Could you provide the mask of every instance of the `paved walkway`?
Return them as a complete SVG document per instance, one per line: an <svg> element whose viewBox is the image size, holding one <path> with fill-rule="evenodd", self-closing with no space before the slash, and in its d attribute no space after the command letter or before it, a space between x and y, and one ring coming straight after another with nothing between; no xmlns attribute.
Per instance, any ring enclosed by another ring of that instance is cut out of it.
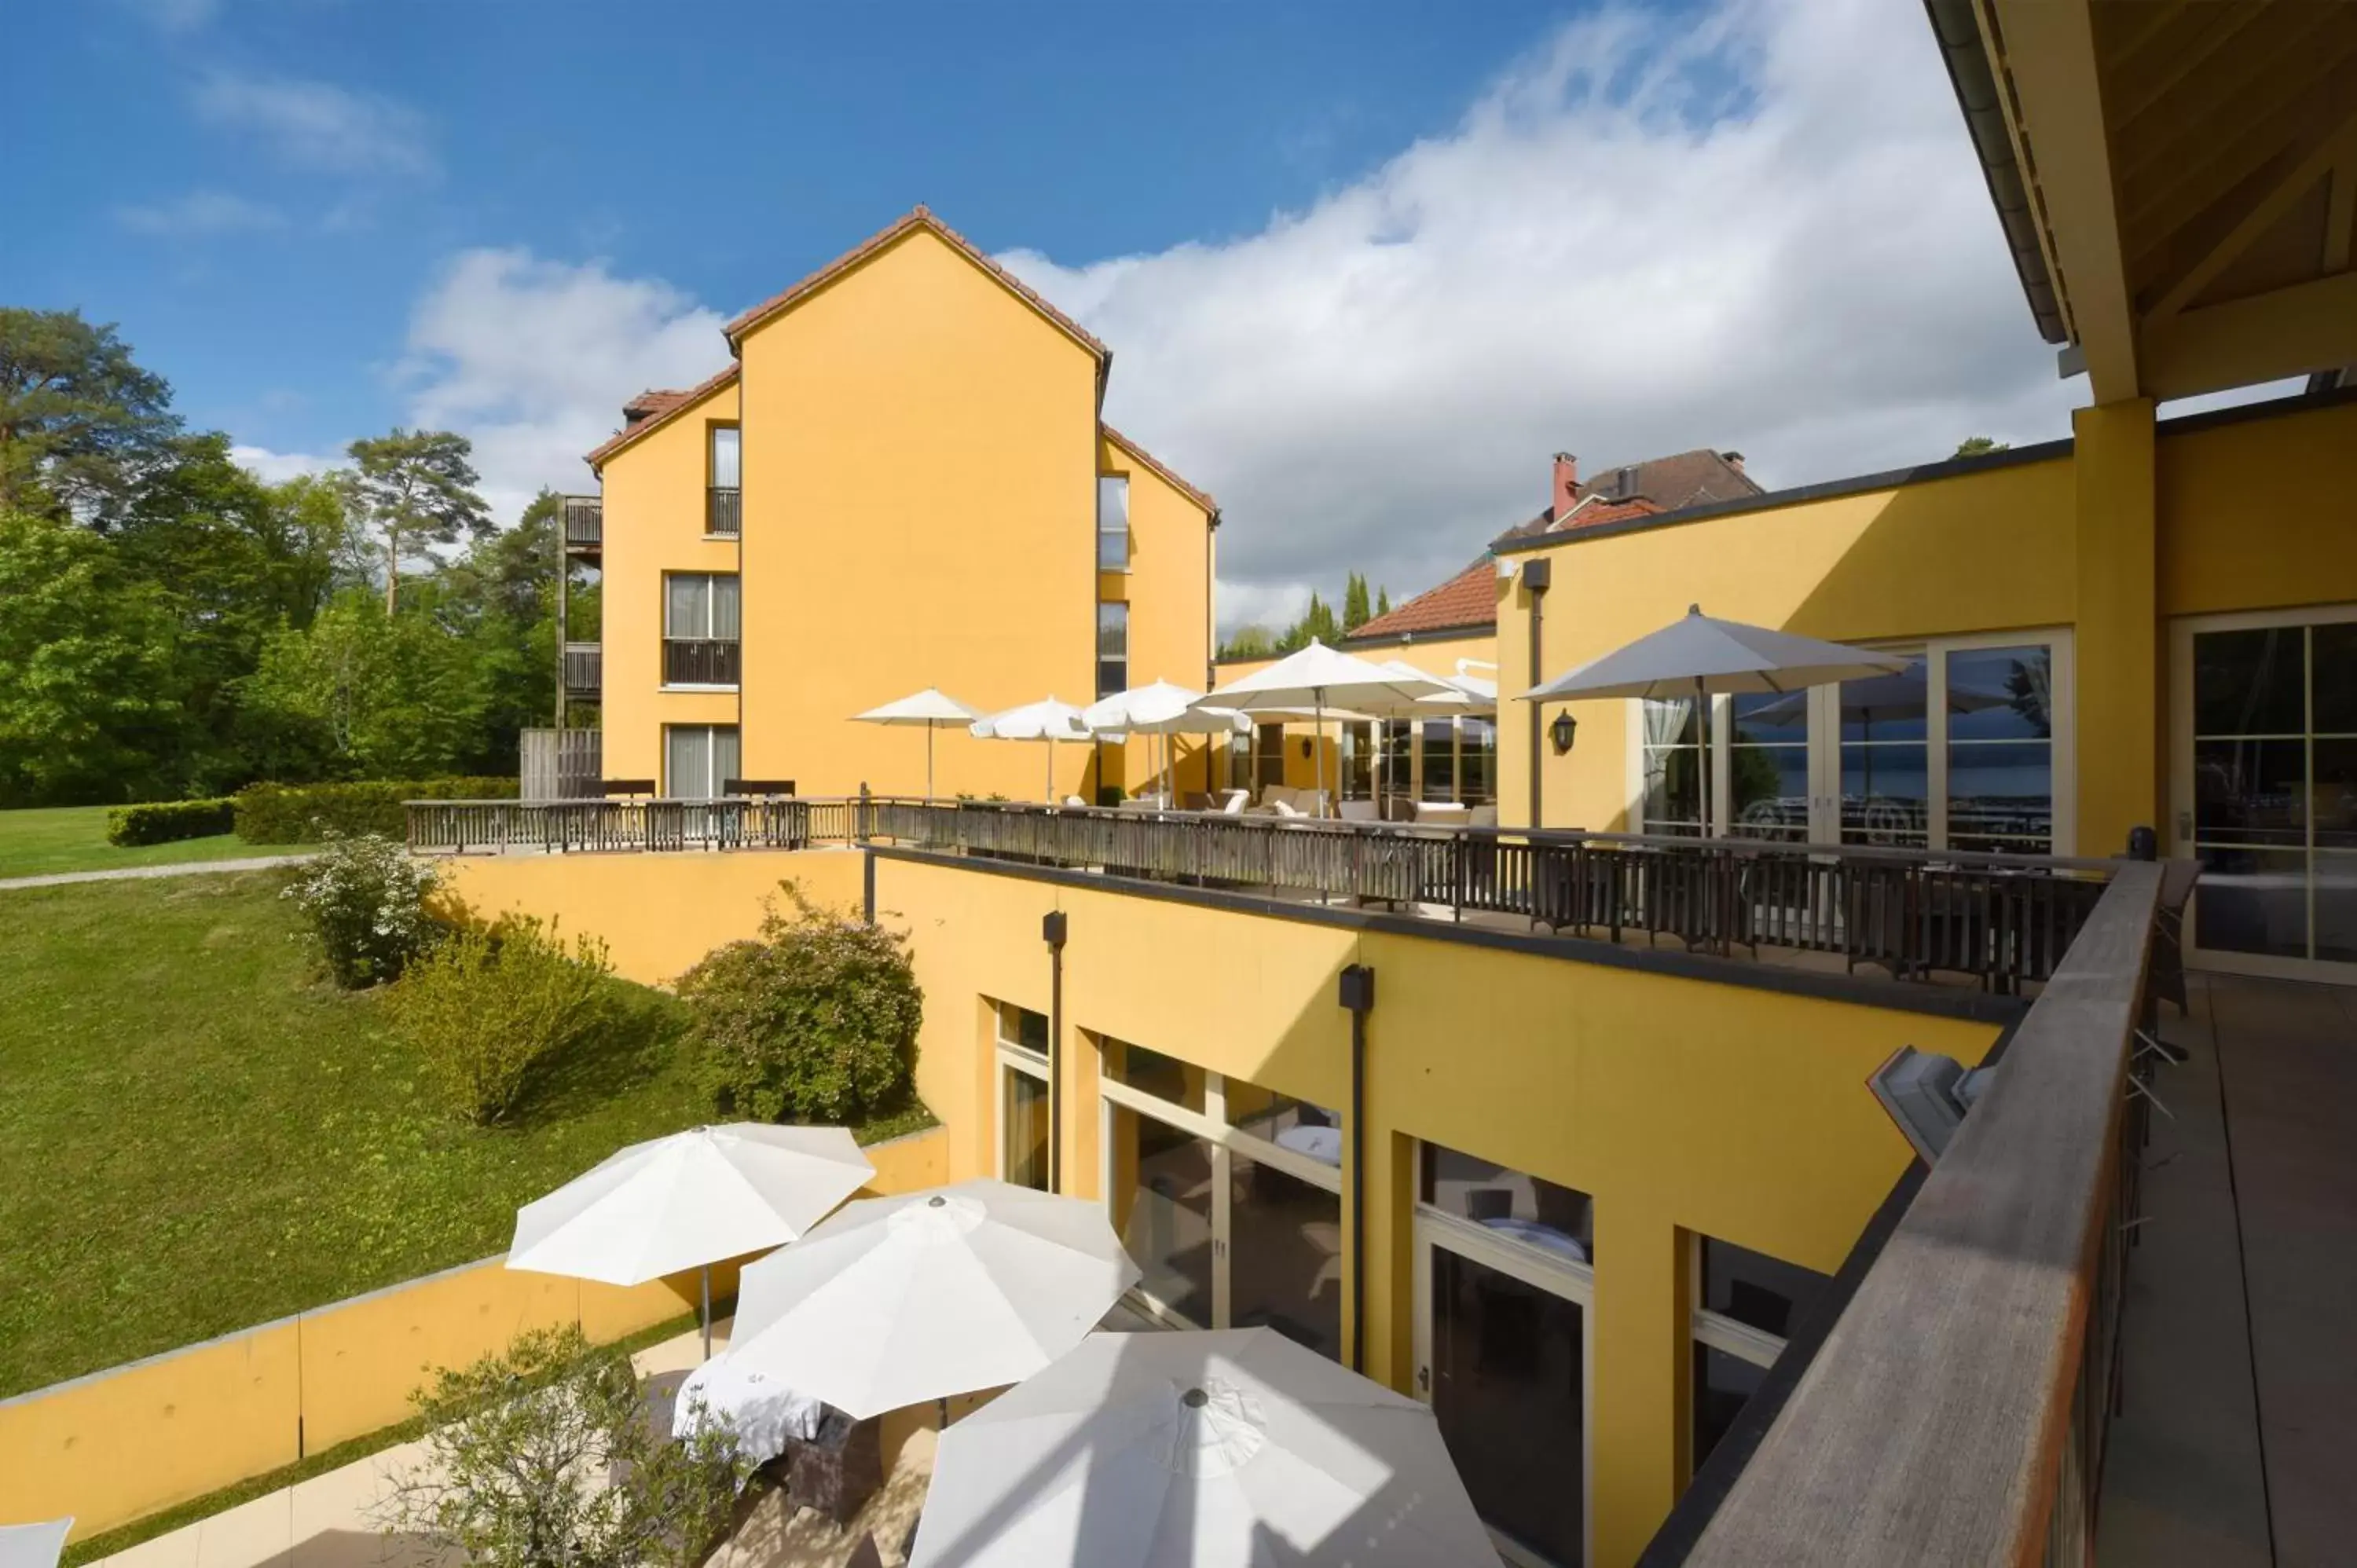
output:
<svg viewBox="0 0 2357 1568"><path fill-rule="evenodd" d="M91 1568L443 1568L441 1561L414 1538L385 1532L378 1523L379 1509L395 1480L423 1462L423 1447L414 1443L398 1444L339 1469L260 1498L98 1561ZM741 1517L732 1536L710 1559L706 1568L842 1568L871 1530L881 1541L884 1563L899 1564L898 1549L921 1507L931 1467L933 1433L920 1428L903 1437L888 1482L849 1528L840 1529L811 1510L789 1513L780 1491L767 1489ZM641 1375L691 1368L701 1359L700 1336L692 1331L640 1352L632 1360ZM730 1319L715 1324L715 1348L725 1348ZM894 1459L889 1423L886 1432L888 1462ZM457 1568L464 1559L454 1554L447 1568Z"/></svg>
<svg viewBox="0 0 2357 1568"><path fill-rule="evenodd" d="M199 874L242 872L299 864L315 857L316 852L221 860L0 878L0 890L38 887L91 882L168 877Z"/></svg>

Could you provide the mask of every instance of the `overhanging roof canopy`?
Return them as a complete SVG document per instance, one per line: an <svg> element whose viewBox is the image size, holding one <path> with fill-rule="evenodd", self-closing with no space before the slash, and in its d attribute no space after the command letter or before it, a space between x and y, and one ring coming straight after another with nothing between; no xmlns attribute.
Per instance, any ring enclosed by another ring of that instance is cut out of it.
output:
<svg viewBox="0 0 2357 1568"><path fill-rule="evenodd" d="M1925 0L2034 313L2050 341L2065 342L2064 371L2088 371L2095 402L2183 396L2357 363L2357 272L2352 268L2352 213L2357 213L2357 6L2332 0Z"/></svg>

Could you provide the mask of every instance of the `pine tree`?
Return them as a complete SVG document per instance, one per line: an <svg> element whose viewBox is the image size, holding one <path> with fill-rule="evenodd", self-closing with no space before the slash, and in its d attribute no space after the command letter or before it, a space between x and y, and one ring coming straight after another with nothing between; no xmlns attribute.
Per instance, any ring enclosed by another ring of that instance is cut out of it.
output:
<svg viewBox="0 0 2357 1568"><path fill-rule="evenodd" d="M1368 585L1364 575L1355 571L1348 573L1341 621L1342 628L1346 634L1355 630L1372 618Z"/></svg>

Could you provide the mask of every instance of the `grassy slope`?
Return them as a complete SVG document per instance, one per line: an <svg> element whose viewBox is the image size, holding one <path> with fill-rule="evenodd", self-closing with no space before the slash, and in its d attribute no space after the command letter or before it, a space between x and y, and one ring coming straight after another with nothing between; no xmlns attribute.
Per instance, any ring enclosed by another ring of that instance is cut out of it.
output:
<svg viewBox="0 0 2357 1568"><path fill-rule="evenodd" d="M48 1383L500 1251L510 1237L514 1209L630 1143L707 1120L678 1048L679 1003L622 984L626 1026L544 1081L511 1131L463 1129L422 1104L407 1053L381 1026L377 996L344 994L312 980L276 871L0 892L0 1396ZM924 1124L920 1115L862 1136Z"/></svg>
<svg viewBox="0 0 2357 1568"><path fill-rule="evenodd" d="M92 806L0 811L0 878L244 857L285 852L250 846L230 834L123 849L105 842L107 807Z"/></svg>

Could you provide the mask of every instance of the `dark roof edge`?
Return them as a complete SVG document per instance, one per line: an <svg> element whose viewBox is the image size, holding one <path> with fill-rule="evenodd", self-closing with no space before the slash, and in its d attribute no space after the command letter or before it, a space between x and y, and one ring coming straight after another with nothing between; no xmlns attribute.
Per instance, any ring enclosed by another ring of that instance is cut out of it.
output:
<svg viewBox="0 0 2357 1568"><path fill-rule="evenodd" d="M2058 344L2068 340L2068 327L2040 242L2038 220L2002 111L2002 94L1972 0L1925 0L1925 9L2029 308L2044 340Z"/></svg>
<svg viewBox="0 0 2357 1568"><path fill-rule="evenodd" d="M1336 646L1347 650L1356 646L1375 647L1409 646L1419 643L1451 639L1486 631L1494 632L1497 622L1493 616L1486 618L1402 632L1380 633L1371 637L1350 633L1339 639Z"/></svg>
<svg viewBox="0 0 2357 1568"><path fill-rule="evenodd" d="M2060 459L2072 454L2075 439L2067 437L1999 452L1956 458L1769 492L1755 497L1706 504L1656 515L1497 542L1492 548L1493 554L1510 555L1599 538L1934 481L2014 466ZM2357 386L2346 386L2321 392L2304 392L2172 417L2156 423L2157 438L2181 435L2257 420L2302 414L2357 401Z"/></svg>

